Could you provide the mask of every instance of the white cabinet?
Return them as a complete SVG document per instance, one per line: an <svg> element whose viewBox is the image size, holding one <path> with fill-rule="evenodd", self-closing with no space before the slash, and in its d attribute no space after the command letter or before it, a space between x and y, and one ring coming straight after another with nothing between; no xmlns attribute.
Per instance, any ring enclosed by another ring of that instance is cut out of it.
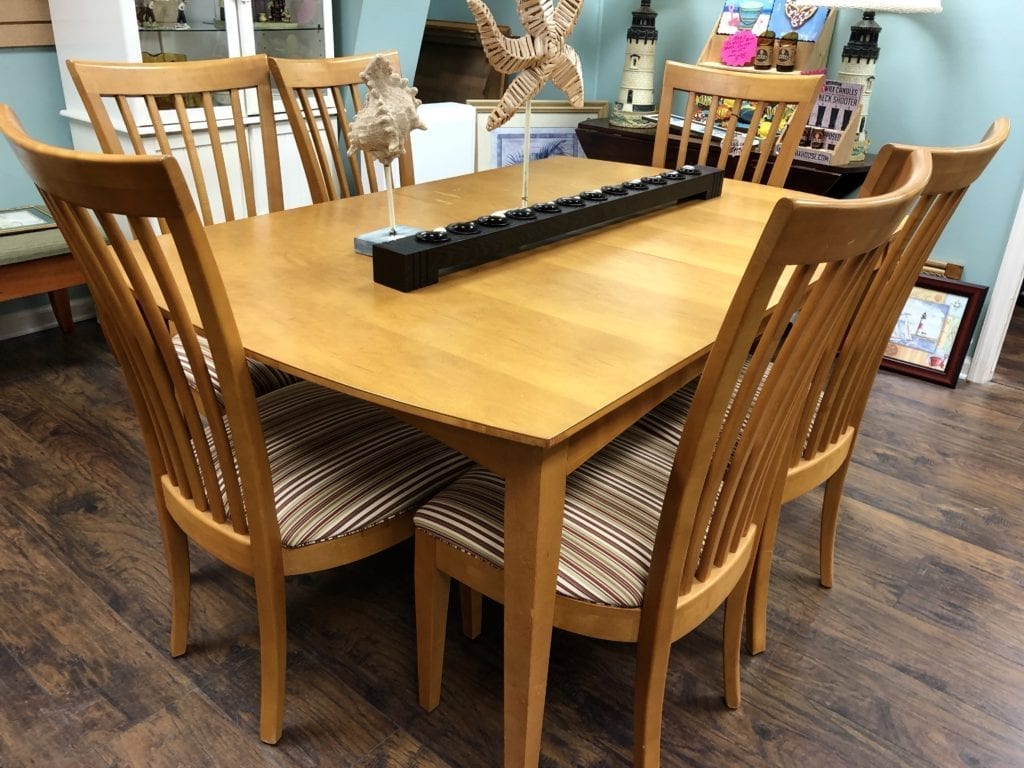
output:
<svg viewBox="0 0 1024 768"><path fill-rule="evenodd" d="M49 0L56 54L59 62L66 107L62 114L69 119L74 147L94 151L99 148L86 112L64 63L69 59L138 62L146 60L199 60L263 53L277 57L308 58L334 55L332 0L184 0L184 23L179 21L179 0ZM309 203L308 188L282 104L275 100L286 206ZM122 124L119 116L112 112L115 126ZM247 104L251 115L255 114L255 104Z"/></svg>

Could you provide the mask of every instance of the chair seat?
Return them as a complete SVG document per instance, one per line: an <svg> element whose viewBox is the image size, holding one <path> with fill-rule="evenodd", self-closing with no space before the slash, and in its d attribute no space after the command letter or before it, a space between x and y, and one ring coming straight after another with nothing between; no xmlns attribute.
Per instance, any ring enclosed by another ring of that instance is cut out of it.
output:
<svg viewBox="0 0 1024 768"><path fill-rule="evenodd" d="M637 423L636 427L649 432L668 442L678 442L688 414L692 406L694 396L700 380L699 378L692 381L668 397L663 402L643 416Z"/></svg>
<svg viewBox="0 0 1024 768"><path fill-rule="evenodd" d="M676 446L634 426L568 476L557 586L557 594L586 602L628 608L638 608L643 600L658 523ZM415 526L496 567L503 567L503 530L504 480L485 469L474 468L432 499L414 515Z"/></svg>
<svg viewBox="0 0 1024 768"><path fill-rule="evenodd" d="M413 509L472 466L467 458L402 422L379 407L308 382L301 382L276 390L258 399L258 411L265 437L283 546L293 549L358 532Z"/></svg>
<svg viewBox="0 0 1024 768"><path fill-rule="evenodd" d="M275 390L302 381L300 379L261 362L245 358L256 396L264 395ZM223 404L223 397L208 341L204 336L198 336L199 344L206 363L206 367L210 374L215 396L218 402ZM185 352L184 345L179 335L174 335L173 344L190 387L196 388L194 372Z"/></svg>
<svg viewBox="0 0 1024 768"><path fill-rule="evenodd" d="M668 397L660 404L646 414L637 422L636 426L674 444L679 440L688 415L692 407L694 396L700 381L699 377L688 383ZM746 372L751 360L747 359L741 369L741 377L734 388L726 413L730 411L741 381ZM753 397L753 403L757 400L774 363L769 362ZM819 395L818 401L820 405L822 395Z"/></svg>

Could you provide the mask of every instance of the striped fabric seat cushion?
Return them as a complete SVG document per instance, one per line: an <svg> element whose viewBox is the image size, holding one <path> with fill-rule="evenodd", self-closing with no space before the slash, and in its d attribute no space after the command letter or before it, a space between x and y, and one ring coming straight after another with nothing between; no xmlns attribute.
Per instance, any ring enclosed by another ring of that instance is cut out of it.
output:
<svg viewBox="0 0 1024 768"><path fill-rule="evenodd" d="M676 447L645 431L634 428L626 432L570 475L567 482L560 560L557 579L557 594L593 603L631 608L642 604L662 504ZM503 524L504 480L482 468L474 468L419 509L414 518L416 526L499 568L503 566Z"/></svg>
<svg viewBox="0 0 1024 768"><path fill-rule="evenodd" d="M257 397L301 380L296 377L278 370L272 366L247 358L246 361ZM207 339L199 335L199 343L209 371L215 394L218 402L223 403L219 382ZM173 339L174 347L189 385L195 389L196 384L192 367L185 352L180 336L175 335Z"/></svg>
<svg viewBox="0 0 1024 768"><path fill-rule="evenodd" d="M636 422L638 427L657 435L673 444L677 444L680 438L700 381L699 377L686 384ZM754 395L755 403L768 376L771 372L773 363L769 362ZM740 375L729 404L729 409L749 364L749 358L742 366Z"/></svg>
<svg viewBox="0 0 1024 768"><path fill-rule="evenodd" d="M266 443L283 546L295 548L355 533L403 513L410 513L471 466L470 460L371 404L305 381L272 391L257 400Z"/></svg>
<svg viewBox="0 0 1024 768"><path fill-rule="evenodd" d="M678 390L639 420L636 426L674 444L679 441L700 380L699 377ZM755 402L772 367L770 362L754 397ZM820 408L825 392L821 391L818 395L816 410ZM814 422L812 418L807 438L813 432Z"/></svg>
<svg viewBox="0 0 1024 768"><path fill-rule="evenodd" d="M636 427L649 432L672 444L677 444L681 436L684 424L689 413L700 380L696 379L675 392L660 404L646 414L637 422Z"/></svg>

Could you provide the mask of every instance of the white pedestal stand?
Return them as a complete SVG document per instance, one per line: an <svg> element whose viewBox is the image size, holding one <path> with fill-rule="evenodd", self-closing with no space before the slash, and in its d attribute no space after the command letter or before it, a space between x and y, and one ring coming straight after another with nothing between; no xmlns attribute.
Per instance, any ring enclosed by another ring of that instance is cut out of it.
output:
<svg viewBox="0 0 1024 768"><path fill-rule="evenodd" d="M366 255L372 255L373 245L377 243L387 242L399 238L414 234L420 231L420 228L396 224L395 208L394 203L393 180L391 163L383 163L383 168L386 186L386 193L389 221L389 226L356 236L353 248L359 253Z"/></svg>

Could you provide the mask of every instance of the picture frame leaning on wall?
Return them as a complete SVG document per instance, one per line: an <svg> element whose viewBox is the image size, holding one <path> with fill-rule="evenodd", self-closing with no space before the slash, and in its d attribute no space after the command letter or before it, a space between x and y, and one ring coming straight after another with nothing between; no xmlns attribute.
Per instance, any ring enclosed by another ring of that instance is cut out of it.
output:
<svg viewBox="0 0 1024 768"><path fill-rule="evenodd" d="M608 117L608 102L603 100L586 101L583 107L575 108L567 101L549 100L534 100L531 106L530 133L531 161L552 155L586 156L575 133L576 126L584 120ZM504 125L489 133L486 128L487 118L498 102L494 100L466 100L476 111L476 172L521 163L523 156L523 135L525 112L521 109Z"/></svg>
<svg viewBox="0 0 1024 768"><path fill-rule="evenodd" d="M921 274L918 278L892 333L882 360L881 368L951 387L956 386L979 315L989 287Z"/></svg>

